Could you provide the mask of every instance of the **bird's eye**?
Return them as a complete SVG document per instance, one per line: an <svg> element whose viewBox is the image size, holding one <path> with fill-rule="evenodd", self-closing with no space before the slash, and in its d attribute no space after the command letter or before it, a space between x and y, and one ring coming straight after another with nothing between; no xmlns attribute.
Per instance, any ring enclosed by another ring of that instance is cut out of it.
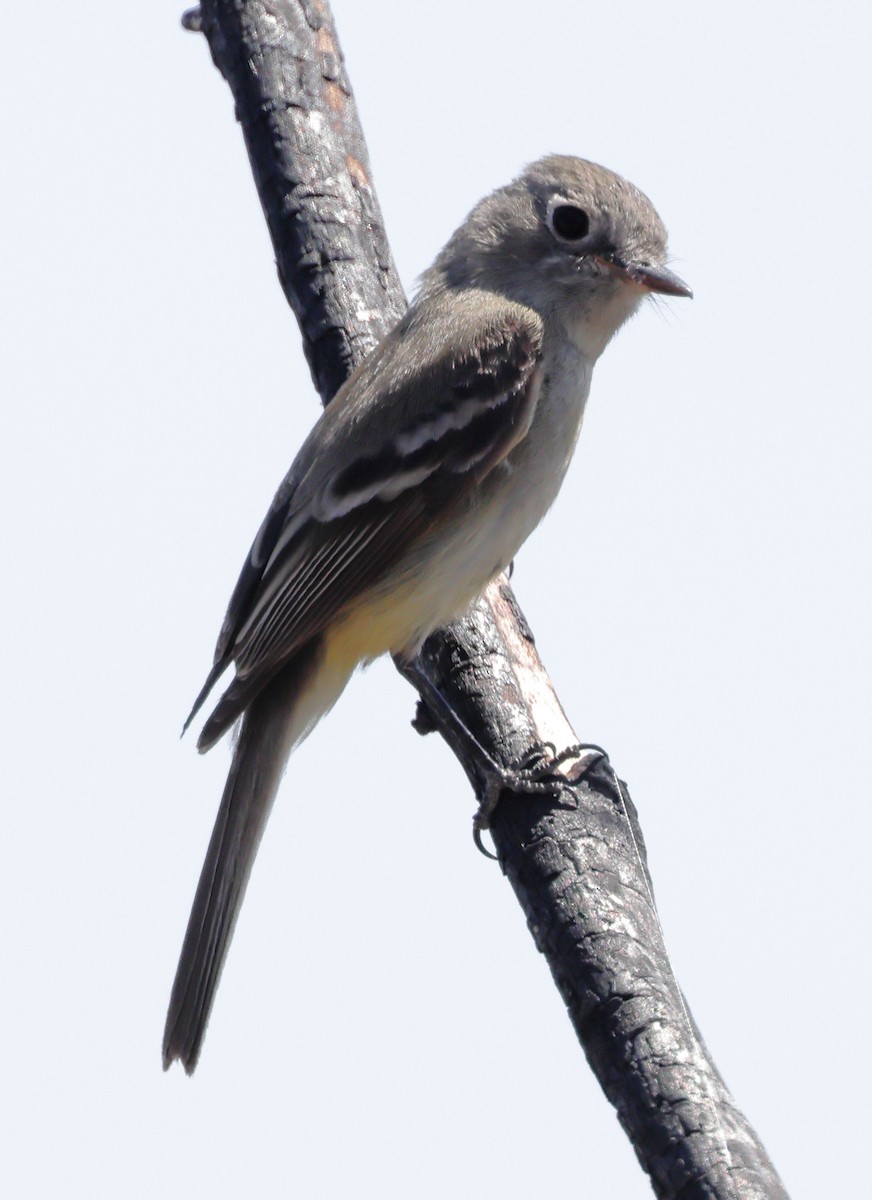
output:
<svg viewBox="0 0 872 1200"><path fill-rule="evenodd" d="M584 210L569 204L559 204L552 209L551 216L551 224L554 231L560 238L569 241L578 241L587 236L590 226L590 220L588 215Z"/></svg>

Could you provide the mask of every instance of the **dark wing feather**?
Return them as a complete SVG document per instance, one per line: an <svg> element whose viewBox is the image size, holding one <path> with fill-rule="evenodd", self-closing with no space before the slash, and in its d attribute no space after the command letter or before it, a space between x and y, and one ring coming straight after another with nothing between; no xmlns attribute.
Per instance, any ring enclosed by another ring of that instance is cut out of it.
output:
<svg viewBox="0 0 872 1200"><path fill-rule="evenodd" d="M361 420L353 387L338 396L321 421L331 420L332 451L325 456L335 468L328 474L320 460L301 464L306 446L277 494L238 581L218 643L215 665L191 715L190 721L221 672L234 660L237 674L204 727L198 746L205 751L220 737L299 646L325 628L356 595L391 572L411 544L445 516L526 434L539 396L541 339L538 319L514 307L509 319L480 331L471 351L459 360L450 356L450 345L417 372L391 379L390 345L370 380L356 375L358 392L369 388L383 396L379 411L402 414L394 426L385 430L376 449L364 456L355 450ZM432 404L421 408L420 395L432 396Z"/></svg>

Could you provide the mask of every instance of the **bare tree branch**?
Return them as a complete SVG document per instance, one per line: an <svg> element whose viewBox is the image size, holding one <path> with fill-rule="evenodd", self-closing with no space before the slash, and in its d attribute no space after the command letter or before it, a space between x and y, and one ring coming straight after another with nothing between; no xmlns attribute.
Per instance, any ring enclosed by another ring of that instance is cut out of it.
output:
<svg viewBox="0 0 872 1200"><path fill-rule="evenodd" d="M678 1200L773 1200L787 1196L761 1144L730 1097L692 1022L668 961L654 904L641 831L626 789L597 750L568 758L548 794L517 794L504 786L490 824L499 859L518 897L539 950L545 955L588 1060L614 1107L658 1196ZM182 22L205 33L215 62L231 89L276 254L280 280L300 327L313 379L325 404L406 307L371 180L366 148L328 5L324 0L206 0ZM511 769L546 742L560 750L578 742L536 653L533 639L507 581L500 578L462 621L429 639L419 659L406 674L422 693L418 728L440 728L479 793L495 781L494 765ZM431 702L434 687L455 716L449 718Z"/></svg>

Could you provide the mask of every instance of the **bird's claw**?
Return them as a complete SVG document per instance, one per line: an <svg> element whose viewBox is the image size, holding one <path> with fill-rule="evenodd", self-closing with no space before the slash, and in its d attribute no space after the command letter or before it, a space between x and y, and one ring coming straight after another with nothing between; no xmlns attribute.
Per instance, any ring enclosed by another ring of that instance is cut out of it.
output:
<svg viewBox="0 0 872 1200"><path fill-rule="evenodd" d="M536 744L519 763L510 767L499 767L489 771L479 794L479 805L473 820L473 836L476 847L487 857L497 859L496 855L492 853L482 844L482 832L490 827L490 819L504 790L533 795L565 790L572 785L572 781L557 770L563 764L589 750L593 750L603 757L607 757L600 747L587 744L573 744L558 752L555 745L549 741Z"/></svg>

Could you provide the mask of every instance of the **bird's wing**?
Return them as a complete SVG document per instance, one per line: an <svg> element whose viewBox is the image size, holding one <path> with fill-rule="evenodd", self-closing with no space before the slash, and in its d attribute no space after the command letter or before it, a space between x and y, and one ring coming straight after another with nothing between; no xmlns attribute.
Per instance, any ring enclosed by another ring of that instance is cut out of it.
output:
<svg viewBox="0 0 872 1200"><path fill-rule="evenodd" d="M228 728L253 697L300 646L321 631L356 595L391 571L411 543L435 526L524 438L535 411L540 386L541 322L531 311L507 304L506 311L475 328L470 350L458 357L456 319L447 331L429 328L429 350L411 370L399 342L410 330L402 324L330 404L283 483L255 541L233 595L217 646L215 665L188 721L195 715L221 671L234 660L237 675L200 737L201 748L207 748Z"/></svg>

